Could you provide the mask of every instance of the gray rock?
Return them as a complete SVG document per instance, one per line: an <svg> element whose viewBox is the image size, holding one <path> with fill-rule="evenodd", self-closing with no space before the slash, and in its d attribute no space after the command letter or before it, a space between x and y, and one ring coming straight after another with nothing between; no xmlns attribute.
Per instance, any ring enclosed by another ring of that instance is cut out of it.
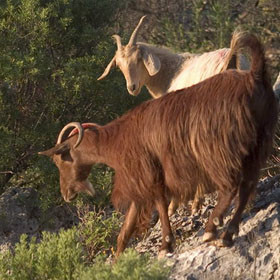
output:
<svg viewBox="0 0 280 280"><path fill-rule="evenodd" d="M29 187L14 186L6 190L0 197L0 250L6 250L13 247L15 243L19 241L21 235L26 234L29 238L33 237L40 238L42 231L58 232L62 228L69 228L79 220L72 214L71 207L64 205L49 209L43 214L39 207L40 201L39 195L36 189Z"/></svg>
<svg viewBox="0 0 280 280"><path fill-rule="evenodd" d="M217 247L210 243L206 244L202 242L202 237L207 220L212 207L215 203L215 199L207 197L207 203L203 205L199 215L193 216L189 216L187 209L181 209L171 217L171 222L177 243L175 253L167 257L167 264L172 267L172 272L170 278L174 280L193 279L205 279L209 280L228 279L256 280L280 279L280 193L279 176L265 180L258 185L255 202L247 212L243 214L239 235L235 238L235 242L233 246L229 248L223 248ZM161 241L160 226L157 224L155 228L151 230L150 236L145 239L136 246L136 250L150 252L155 256ZM158 247L154 249L154 244L150 244L150 238L159 238ZM193 223L193 224L199 224L195 227L188 226ZM229 220L230 214L225 220ZM180 235L176 234L180 231Z"/></svg>

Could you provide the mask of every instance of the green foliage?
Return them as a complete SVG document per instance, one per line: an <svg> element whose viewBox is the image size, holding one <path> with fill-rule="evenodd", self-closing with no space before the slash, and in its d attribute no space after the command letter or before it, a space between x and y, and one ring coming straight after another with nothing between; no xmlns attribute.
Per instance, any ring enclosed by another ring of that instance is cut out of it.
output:
<svg viewBox="0 0 280 280"><path fill-rule="evenodd" d="M77 230L75 228L66 231L62 231L57 235L43 232L40 243L36 243L34 238L28 243L26 235L22 235L19 243L15 247L14 253L9 251L2 254L0 261L0 278L4 280L9 279L17 280L18 279L22 280L39 279L37 280L74 279L72 274L83 266L83 253L81 245L77 242L78 238Z"/></svg>
<svg viewBox="0 0 280 280"><path fill-rule="evenodd" d="M110 255L114 249L116 242L117 236L119 232L120 228L120 222L118 213L113 212L108 215L107 211L100 211L98 212L94 211L90 211L88 206L80 205L78 208L80 222L78 227L80 234L80 239L87 253L89 260L92 261L97 255L101 254L105 254Z"/></svg>
<svg viewBox="0 0 280 280"><path fill-rule="evenodd" d="M278 0L263 0L261 1L247 0L241 2L232 0L193 0L189 1L185 0L180 0L178 5L180 5L180 9L177 14L161 13L159 23L154 29L149 39L154 43L167 46L177 51L188 51L194 53L200 53L213 50L220 48L229 47L232 32L237 28L251 31L258 35L267 46L277 54L277 49L279 49L279 35L280 29L279 18L280 8ZM279 59L274 59L268 62L272 67L272 79L274 82L280 70L278 63Z"/></svg>
<svg viewBox="0 0 280 280"><path fill-rule="evenodd" d="M114 279L167 279L168 274L170 269L161 262L150 259L148 255L140 255L132 250L127 250L118 260L115 264L111 265L105 262L104 256L99 256L93 264L85 262L86 255L78 240L80 234L76 227L70 230L62 231L58 234L43 233L41 241L37 244L34 238L28 243L26 235L22 235L20 242L16 246L14 252L6 251L0 255L0 280L65 280Z"/></svg>
<svg viewBox="0 0 280 280"><path fill-rule="evenodd" d="M111 0L21 0L4 0L0 4L0 136L2 141L0 147L0 194L9 184L28 185L40 190L40 209L42 213L61 203L58 174L56 167L49 159L37 156L37 152L53 146L61 128L70 121L93 122L104 124L117 117L147 98L148 94L140 94L137 98L128 96L123 75L113 70L105 81L96 81L113 56L116 47L111 38L116 23L122 25L118 17L124 4L128 6L127 1ZM135 251L127 250L114 265L105 264L105 259L115 246L116 238L120 226L119 217L108 207L112 185L113 172L110 168L100 165L94 167L89 178L98 193L93 199L82 194L73 204L78 207L80 222L79 226L57 234L43 233L40 241L28 240L24 235L13 251L0 254L0 279L82 279L167 279L169 269L157 262L150 260L147 255L138 255ZM179 51L202 52L229 46L232 31L239 26L258 34L271 48L279 48L279 37L280 27L278 18L280 11L278 0L245 1L221 0L180 0L180 16L159 13L160 24L149 37L153 43L167 46ZM272 62L273 80L280 69L277 60ZM4 213L0 218L4 225L8 218ZM95 212L89 210L85 205L94 205ZM278 152L273 155L279 161ZM278 172L278 166L272 172Z"/></svg>
<svg viewBox="0 0 280 280"><path fill-rule="evenodd" d="M90 182L92 183L96 191L96 193L95 197L91 198L91 199L98 208L103 208L110 204L110 199L112 188L112 184L114 173L114 171L110 168L104 165L99 164L101 165L97 165L93 166L92 171L89 177Z"/></svg>
<svg viewBox="0 0 280 280"><path fill-rule="evenodd" d="M192 1L181 1L185 3L182 7L182 17L175 20L167 15L161 19L160 36L158 36L158 32L156 29L153 38L154 36L154 41L172 48L178 51L201 52L222 48L228 45L230 38L232 32L236 26L236 23L233 19L234 4L232 0L221 1L217 0L210 1L198 0L194 0Z"/></svg>
<svg viewBox="0 0 280 280"><path fill-rule="evenodd" d="M139 280L143 279L148 280L161 280L168 279L168 275L171 269L163 264L165 263L150 259L147 254L143 255L139 255L136 251L130 249L120 256L117 262L113 265L106 264L102 258L97 258L95 264L90 268L82 272L79 279L84 280L112 280L110 279L119 280Z"/></svg>
<svg viewBox="0 0 280 280"><path fill-rule="evenodd" d="M0 3L0 37L6 39L0 40L0 105L0 136L3 142L0 148L0 153L5 156L0 159L0 191L14 177L35 164L43 167L43 183L53 182L57 175L53 165L48 164L44 158L35 156L36 152L53 145L60 129L67 123L71 121L106 123L140 102L141 98L136 99L125 93L123 78L119 75L104 82L97 82L97 78L103 71L105 66L111 59L115 46L108 31L114 22L114 15L123 2L115 0L95 1L81 1L61 0L55 1L25 0L21 1L9 0Z"/></svg>

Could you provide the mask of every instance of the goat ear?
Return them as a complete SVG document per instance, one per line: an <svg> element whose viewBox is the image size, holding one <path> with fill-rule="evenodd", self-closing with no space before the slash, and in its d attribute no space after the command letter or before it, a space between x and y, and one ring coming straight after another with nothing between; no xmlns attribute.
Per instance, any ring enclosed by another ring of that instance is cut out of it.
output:
<svg viewBox="0 0 280 280"><path fill-rule="evenodd" d="M56 154L62 154L70 150L70 148L69 144L65 143L60 143L62 144L59 144L52 148L45 151L39 152L38 153L39 155L43 155L51 157Z"/></svg>
<svg viewBox="0 0 280 280"><path fill-rule="evenodd" d="M143 50L142 53L142 58L145 66L150 76L152 76L156 75L159 71L161 67L161 63L159 59L156 55L152 53L147 51L148 50Z"/></svg>
<svg viewBox="0 0 280 280"><path fill-rule="evenodd" d="M114 56L112 60L110 62L105 69L103 73L97 80L100 80L107 76L111 69L111 68L116 66L116 56Z"/></svg>

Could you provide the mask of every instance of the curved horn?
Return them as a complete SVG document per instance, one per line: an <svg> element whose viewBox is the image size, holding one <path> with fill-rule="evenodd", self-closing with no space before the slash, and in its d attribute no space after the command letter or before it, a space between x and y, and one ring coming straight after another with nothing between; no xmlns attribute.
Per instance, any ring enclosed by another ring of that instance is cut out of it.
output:
<svg viewBox="0 0 280 280"><path fill-rule="evenodd" d="M118 51L119 50L120 50L122 46L121 39L122 38L118 35L112 35L112 38L114 38L117 44Z"/></svg>
<svg viewBox="0 0 280 280"><path fill-rule="evenodd" d="M73 128L73 127L78 129L78 138L74 146L76 149L81 142L83 138L84 132L84 130L82 126L79 122L72 122L64 126L64 127L59 134L58 139L56 144L59 144L64 141L65 136L66 132L70 129L68 128ZM68 134L66 135L67 137L68 135Z"/></svg>
<svg viewBox="0 0 280 280"><path fill-rule="evenodd" d="M141 18L138 24L132 34L129 41L128 45L131 46L136 44L136 41L139 29L143 21L146 16L145 16L141 17Z"/></svg>

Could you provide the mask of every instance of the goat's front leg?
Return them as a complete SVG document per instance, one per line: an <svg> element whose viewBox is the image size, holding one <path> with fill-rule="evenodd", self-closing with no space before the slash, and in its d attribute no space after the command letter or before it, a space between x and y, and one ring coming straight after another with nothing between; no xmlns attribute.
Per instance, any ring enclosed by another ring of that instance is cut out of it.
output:
<svg viewBox="0 0 280 280"><path fill-rule="evenodd" d="M155 205L157 210L158 211L161 224L162 234L162 245L160 249L159 256L157 257L162 258L166 255L166 253L174 251L172 246L174 242L174 239L171 228L168 215L168 206L165 198L161 197L155 201Z"/></svg>
<svg viewBox="0 0 280 280"><path fill-rule="evenodd" d="M116 258L123 252L126 247L129 240L135 229L137 216L138 214L138 210L134 202L131 202L129 209L127 211L123 225L117 239L117 247Z"/></svg>

